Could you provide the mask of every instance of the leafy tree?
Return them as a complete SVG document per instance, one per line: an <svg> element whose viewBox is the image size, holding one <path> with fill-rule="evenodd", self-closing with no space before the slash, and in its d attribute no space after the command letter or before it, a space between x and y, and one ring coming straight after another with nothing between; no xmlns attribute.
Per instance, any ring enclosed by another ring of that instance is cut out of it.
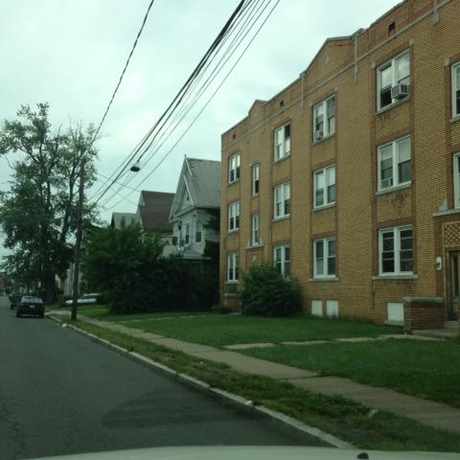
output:
<svg viewBox="0 0 460 460"><path fill-rule="evenodd" d="M91 147L94 131L91 127L84 131L81 126L70 128L63 132L61 128L54 130L49 119L49 104L38 104L34 109L29 106L22 106L18 112L16 120L10 121L6 120L0 132L0 156L12 153L16 154L12 183L10 191L0 194L0 222L6 235L5 245L13 251L13 255L8 258L5 266L8 272L28 285L32 282L39 283L47 301L54 301L56 296L55 278L57 274L63 279L74 254L70 242L76 226L78 181L83 158L85 162L85 181L88 186L95 180L94 159L97 152ZM86 216L95 211L85 202L84 212Z"/></svg>
<svg viewBox="0 0 460 460"><path fill-rule="evenodd" d="M197 261L187 261L180 257L171 257L165 258L161 256L163 247L160 236L153 234L145 234L138 225L130 225L117 229L110 227L92 231L89 237L84 258L84 272L90 289L103 292L104 298L108 300L114 313L128 313L140 311L201 310L210 308L215 299L218 284L210 275L214 270L212 263Z"/></svg>
<svg viewBox="0 0 460 460"><path fill-rule="evenodd" d="M84 258L84 272L90 288L103 291L110 303L116 307L129 309L130 305L136 303L136 295L145 291L145 273L154 270L163 248L159 236L152 234L144 234L139 225L131 225L116 229L110 227L93 230L89 236Z"/></svg>

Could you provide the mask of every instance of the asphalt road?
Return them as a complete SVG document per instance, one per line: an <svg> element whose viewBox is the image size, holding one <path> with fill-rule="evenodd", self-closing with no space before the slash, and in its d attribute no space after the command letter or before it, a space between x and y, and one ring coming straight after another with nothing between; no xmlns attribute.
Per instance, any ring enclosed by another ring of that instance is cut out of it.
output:
<svg viewBox="0 0 460 460"><path fill-rule="evenodd" d="M317 440L301 438L263 418L243 413L198 391L174 381L157 371L152 370L47 319L25 318L18 319L8 307L4 298L0 298L0 459L5 460L78 453L160 446L207 445L318 445Z"/></svg>

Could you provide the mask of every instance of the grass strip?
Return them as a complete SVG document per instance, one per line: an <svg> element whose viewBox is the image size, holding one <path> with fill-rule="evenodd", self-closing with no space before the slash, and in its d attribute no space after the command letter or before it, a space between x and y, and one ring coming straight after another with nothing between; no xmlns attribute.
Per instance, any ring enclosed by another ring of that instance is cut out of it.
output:
<svg viewBox="0 0 460 460"><path fill-rule="evenodd" d="M200 359L153 344L149 342L83 322L76 322L77 327L96 335L130 351L134 351L173 369L201 380L213 386L239 395L256 403L286 414L299 420L306 424L319 428L353 444L358 448L382 450L409 450L451 452L460 452L460 436L424 426L412 420L381 411L376 412L352 401L339 397L330 397L309 392L295 387L289 383L276 381L268 378L242 374L232 370L229 366Z"/></svg>
<svg viewBox="0 0 460 460"><path fill-rule="evenodd" d="M366 337L376 337L381 335L401 333L401 328L382 326L364 322L344 319L329 320L302 315L281 318L277 317L268 318L251 316L210 314L205 316L190 318L171 318L160 321L153 321L147 317L134 321L124 322L126 326L190 342L220 347L237 344L265 342L278 343L285 341L328 340L339 338ZM118 321L125 321L120 316Z"/></svg>
<svg viewBox="0 0 460 460"><path fill-rule="evenodd" d="M390 388L396 391L421 398L438 401L460 409L460 367L453 363L460 363L460 347L453 341L426 341L391 339L390 340L358 343L323 344L312 347L298 346L280 346L271 348L242 350L241 353L258 358L295 367L319 372L323 376L334 376L348 378L360 383L373 386Z"/></svg>

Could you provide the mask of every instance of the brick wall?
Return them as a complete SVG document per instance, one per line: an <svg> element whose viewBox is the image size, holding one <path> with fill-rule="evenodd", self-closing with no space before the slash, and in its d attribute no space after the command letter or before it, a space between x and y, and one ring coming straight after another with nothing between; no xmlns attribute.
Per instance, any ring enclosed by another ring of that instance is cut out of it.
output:
<svg viewBox="0 0 460 460"><path fill-rule="evenodd" d="M442 298L433 297L435 298L404 298L405 325L405 329L409 331L428 329L438 329L443 327L446 320L445 309L444 303Z"/></svg>
<svg viewBox="0 0 460 460"><path fill-rule="evenodd" d="M452 205L452 154L460 149L460 121L450 121L450 64L460 59L459 1L439 2L439 21L434 20L432 0L407 0L376 21L370 28L348 38L328 40L303 75L269 101L256 101L245 119L222 135L221 234L221 290L225 284L226 252L239 250L241 270L245 270L253 260L272 262L273 246L282 242L291 245L291 271L304 289L305 309L310 310L311 300L338 300L341 315L364 318L380 322L386 321L386 303L400 301L405 296L438 296L445 278L434 270L436 256L443 255L439 229L433 217L446 201ZM379 277L378 230L385 226L412 224L414 233L414 276L385 278ZM383 194L377 193L377 146L408 134L411 140L412 180L408 187ZM411 93L408 99L378 114L376 106L376 67L407 49L411 56ZM312 241L323 234L336 236L337 279L325 281L313 279ZM313 143L312 106L334 93L336 97L336 133L321 143ZM335 207L313 210L313 175L315 170L335 163L337 198ZM291 215L283 221L273 222L273 186L286 180L291 184ZM286 123L291 126L291 155L282 161L274 162L273 130ZM241 203L241 229L235 234L227 234L227 204L238 199ZM256 251L249 247L251 214L259 212L263 246ZM241 156L241 177L238 184L227 184L228 157L237 151ZM251 197L251 166L255 161L261 164L260 194L256 197ZM388 25L395 21L395 32L388 36Z"/></svg>

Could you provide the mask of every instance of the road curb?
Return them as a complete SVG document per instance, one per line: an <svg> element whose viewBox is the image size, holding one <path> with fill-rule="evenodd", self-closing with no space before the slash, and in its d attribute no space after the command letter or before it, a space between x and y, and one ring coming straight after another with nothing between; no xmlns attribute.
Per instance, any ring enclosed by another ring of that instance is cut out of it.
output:
<svg viewBox="0 0 460 460"><path fill-rule="evenodd" d="M257 405L250 401L236 394L211 386L205 382L183 373L180 373L139 353L126 349L96 335L86 331L74 325L66 323L59 318L49 313L46 317L60 324L66 324L68 328L89 338L133 360L142 364L147 367L157 369L170 377L198 390L248 413L256 413L270 420L283 428L294 429L299 435L308 435L316 438L334 447L344 449L354 449L355 446L315 427L307 425L300 421L280 412L273 410L261 405Z"/></svg>

